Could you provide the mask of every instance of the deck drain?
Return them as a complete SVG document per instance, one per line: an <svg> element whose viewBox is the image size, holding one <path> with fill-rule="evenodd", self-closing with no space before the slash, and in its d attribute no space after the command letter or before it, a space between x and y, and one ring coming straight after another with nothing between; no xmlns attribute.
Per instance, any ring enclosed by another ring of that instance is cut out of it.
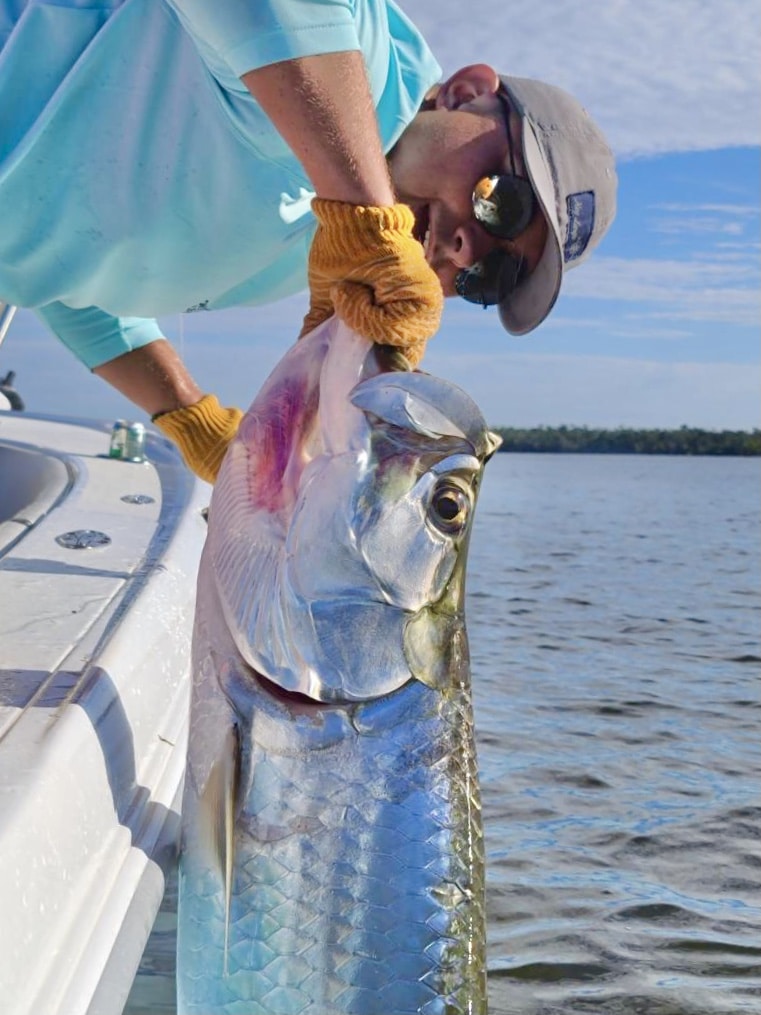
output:
<svg viewBox="0 0 761 1015"><path fill-rule="evenodd" d="M155 502L155 498L149 495L141 494L126 494L119 499L124 502L132 504L149 504Z"/></svg>
<svg viewBox="0 0 761 1015"><path fill-rule="evenodd" d="M55 537L55 541L60 545L66 548L73 549L84 549L101 547L111 543L111 538L105 533L97 530L85 529L80 530L74 530L67 532Z"/></svg>

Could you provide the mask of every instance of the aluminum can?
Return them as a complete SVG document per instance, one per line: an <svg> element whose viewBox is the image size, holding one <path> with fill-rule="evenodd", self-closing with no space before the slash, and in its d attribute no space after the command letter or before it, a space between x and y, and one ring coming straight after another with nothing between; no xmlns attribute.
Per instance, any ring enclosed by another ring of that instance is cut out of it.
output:
<svg viewBox="0 0 761 1015"><path fill-rule="evenodd" d="M113 424L109 453L109 457L132 462L143 462L145 458L145 426L138 422L129 423L123 420L118 420Z"/></svg>
<svg viewBox="0 0 761 1015"><path fill-rule="evenodd" d="M125 455L128 425L125 420L116 420L113 425L111 435L109 450L109 457L119 459L123 459Z"/></svg>
<svg viewBox="0 0 761 1015"><path fill-rule="evenodd" d="M126 453L125 457L127 461L140 462L145 461L145 426L139 422L133 422L128 425L127 432Z"/></svg>

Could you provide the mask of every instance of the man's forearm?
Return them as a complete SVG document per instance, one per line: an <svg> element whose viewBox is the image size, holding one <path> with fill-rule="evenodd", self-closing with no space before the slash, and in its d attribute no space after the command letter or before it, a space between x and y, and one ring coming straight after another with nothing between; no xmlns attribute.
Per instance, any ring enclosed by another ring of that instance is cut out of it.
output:
<svg viewBox="0 0 761 1015"><path fill-rule="evenodd" d="M94 373L103 379L150 415L162 412L168 412L195 404L203 394L168 341L158 340L126 353L93 369Z"/></svg>
<svg viewBox="0 0 761 1015"><path fill-rule="evenodd" d="M302 164L319 197L361 205L386 206L394 203L393 192L378 132L376 115L362 56L359 52L350 51L301 58L270 65L245 74L242 80Z"/></svg>

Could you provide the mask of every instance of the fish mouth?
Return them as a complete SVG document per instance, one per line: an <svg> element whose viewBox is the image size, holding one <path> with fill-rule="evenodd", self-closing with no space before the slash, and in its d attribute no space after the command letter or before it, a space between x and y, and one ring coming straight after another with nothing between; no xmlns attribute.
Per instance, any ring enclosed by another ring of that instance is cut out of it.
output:
<svg viewBox="0 0 761 1015"><path fill-rule="evenodd" d="M250 668L250 674L262 692L276 702L286 706L292 713L311 713L328 708L334 708L349 703L339 702L327 702L318 700L302 692L285 688L273 680L265 676L256 669Z"/></svg>

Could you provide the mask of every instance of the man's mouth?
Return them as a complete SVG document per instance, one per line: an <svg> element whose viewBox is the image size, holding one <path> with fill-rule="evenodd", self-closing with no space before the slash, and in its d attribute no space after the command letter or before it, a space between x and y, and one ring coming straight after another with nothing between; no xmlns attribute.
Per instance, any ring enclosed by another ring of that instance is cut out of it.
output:
<svg viewBox="0 0 761 1015"><path fill-rule="evenodd" d="M415 216L415 224L413 230L413 235L423 246L426 253L430 230L430 214L428 205L423 205L413 209Z"/></svg>

